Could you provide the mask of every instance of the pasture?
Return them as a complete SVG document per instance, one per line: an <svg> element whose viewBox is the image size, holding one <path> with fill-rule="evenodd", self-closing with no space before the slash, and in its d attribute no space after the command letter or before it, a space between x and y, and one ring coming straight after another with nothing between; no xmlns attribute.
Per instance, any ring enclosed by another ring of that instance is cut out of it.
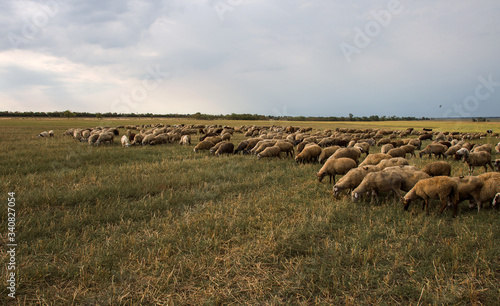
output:
<svg viewBox="0 0 500 306"><path fill-rule="evenodd" d="M0 119L0 186L2 202L0 207L2 242L7 245L7 192L16 192L17 281L16 300L9 299L6 287L8 254L1 252L3 284L0 288L0 303L27 304L261 304L479 304L492 305L500 303L500 211L486 207L480 212L468 208L467 202L461 203L457 218L451 218L451 210L438 214L439 202L432 202L430 216L422 211L419 203L413 204L407 212L390 194L381 204L353 203L347 194L333 200L332 187L327 178L320 184L315 177L320 164L298 164L291 158L257 160L255 155L212 156L207 152L193 153L198 136L194 134L192 146L168 145L121 147L118 136L114 145L90 146L60 134L68 128L157 123L172 124L192 124L310 126L317 130L345 127L403 129L428 127L439 131L484 132L488 129L500 131L500 122L479 123L451 121L393 122L276 122L168 120L144 118L131 120L47 119ZM467 175L468 169L464 163L450 160L453 176ZM421 169L429 160L426 156L419 160L418 155L409 163ZM37 133L53 129L56 137L36 139ZM488 137L474 142L497 144L498 138ZM235 144L248 137L235 133L231 141ZM372 147L370 153L380 152L380 147ZM477 168L475 174L484 173L484 168Z"/></svg>

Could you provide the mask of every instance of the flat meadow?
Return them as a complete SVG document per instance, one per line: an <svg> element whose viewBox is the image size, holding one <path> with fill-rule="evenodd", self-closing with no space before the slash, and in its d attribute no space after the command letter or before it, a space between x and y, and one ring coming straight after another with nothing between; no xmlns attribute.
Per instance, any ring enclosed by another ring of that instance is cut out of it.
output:
<svg viewBox="0 0 500 306"><path fill-rule="evenodd" d="M353 202L347 194L334 200L328 178L319 183L316 177L320 164L297 164L290 158L259 160L252 155L212 156L208 152L194 153L193 146L169 145L120 147L118 137L113 145L90 146L61 135L67 128L143 124L193 124L311 126L314 131L342 127L399 129L428 127L438 131L485 132L488 128L500 132L500 122L477 123L460 121L329 122L236 121L211 121L152 118L111 120L83 119L18 119L0 119L0 207L2 242L7 245L7 200L9 192L15 192L16 212L16 300L8 297L6 266L11 257L1 248L2 284L0 288L0 304L83 304L118 305L191 304L332 304L336 305L397 304L449 304L498 305L500 301L500 210L487 207L479 212L469 209L467 201L460 204L458 217L452 218L450 209L438 214L439 202L432 202L430 215L426 215L419 202L412 204L407 212L390 194L381 203ZM464 163L450 160L453 176L467 175L468 171ZM432 159L416 157L409 160L410 164L420 168ZM52 129L56 133L54 138L36 138L37 133ZM473 142L497 144L498 138L489 137ZM236 144L247 137L236 133L231 141ZM380 151L380 147L372 147L371 154ZM484 173L484 168L477 168L475 174ZM195 145L199 136L193 135Z"/></svg>

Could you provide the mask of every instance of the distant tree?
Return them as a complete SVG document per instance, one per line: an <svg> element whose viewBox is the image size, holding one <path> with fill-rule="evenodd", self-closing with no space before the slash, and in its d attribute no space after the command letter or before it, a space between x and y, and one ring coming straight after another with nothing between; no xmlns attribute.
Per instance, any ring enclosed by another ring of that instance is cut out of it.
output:
<svg viewBox="0 0 500 306"><path fill-rule="evenodd" d="M63 117L65 117L69 119L70 118L76 117L76 114L70 111L71 110L67 110L62 113Z"/></svg>
<svg viewBox="0 0 500 306"><path fill-rule="evenodd" d="M103 118L103 115L100 113L96 113L96 118L100 120L101 119Z"/></svg>
<svg viewBox="0 0 500 306"><path fill-rule="evenodd" d="M349 121L353 121L353 118L355 116L351 113L349 113Z"/></svg>

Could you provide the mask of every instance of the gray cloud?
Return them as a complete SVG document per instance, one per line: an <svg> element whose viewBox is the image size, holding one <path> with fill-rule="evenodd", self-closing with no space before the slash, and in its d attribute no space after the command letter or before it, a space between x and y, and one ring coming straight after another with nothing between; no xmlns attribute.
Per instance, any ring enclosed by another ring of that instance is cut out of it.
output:
<svg viewBox="0 0 500 306"><path fill-rule="evenodd" d="M64 108L94 112L112 111L115 101L141 87L150 67L158 67L170 75L155 87L147 90L145 98L131 104L130 111L162 113L175 112L237 113L244 112L276 115L285 112L292 115L343 116L352 113L358 116L385 115L438 117L463 102L478 86L478 77L492 75L494 80L500 82L500 63L496 60L499 48L500 22L497 18L500 4L492 0L479 3L469 0L458 3L445 0L435 1L400 1L400 9L363 47L356 46L356 27L364 31L377 20L373 13L388 9L389 1L355 1L350 3L327 1L252 1L228 2L224 0L160 1L12 1L0 4L0 65L2 98L10 103L0 102L0 108L7 109L13 105L23 111L34 106L24 99L29 91L52 107L59 107L58 101L65 101ZM475 116L500 115L499 87L494 87L488 98L482 100L469 113ZM358 49L348 62L340 46L343 42ZM27 38L22 31L34 26L36 34ZM57 4L57 13L53 14L45 5ZM12 46L12 36L21 40L18 46ZM222 2L225 6L222 21L220 7ZM47 19L36 21L45 12ZM448 116L459 116L455 110Z"/></svg>

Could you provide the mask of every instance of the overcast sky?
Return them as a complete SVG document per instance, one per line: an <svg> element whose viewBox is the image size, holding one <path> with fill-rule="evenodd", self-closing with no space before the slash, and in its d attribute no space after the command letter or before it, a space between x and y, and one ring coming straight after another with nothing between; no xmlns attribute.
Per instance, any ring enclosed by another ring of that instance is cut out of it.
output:
<svg viewBox="0 0 500 306"><path fill-rule="evenodd" d="M500 0L349 1L263 0L214 0L112 1L40 0L36 1L0 1L0 110L19 111L76 111L132 113L206 113L213 114L246 113L271 115L346 116L351 113L357 116L383 115L441 117L500 116Z"/></svg>

